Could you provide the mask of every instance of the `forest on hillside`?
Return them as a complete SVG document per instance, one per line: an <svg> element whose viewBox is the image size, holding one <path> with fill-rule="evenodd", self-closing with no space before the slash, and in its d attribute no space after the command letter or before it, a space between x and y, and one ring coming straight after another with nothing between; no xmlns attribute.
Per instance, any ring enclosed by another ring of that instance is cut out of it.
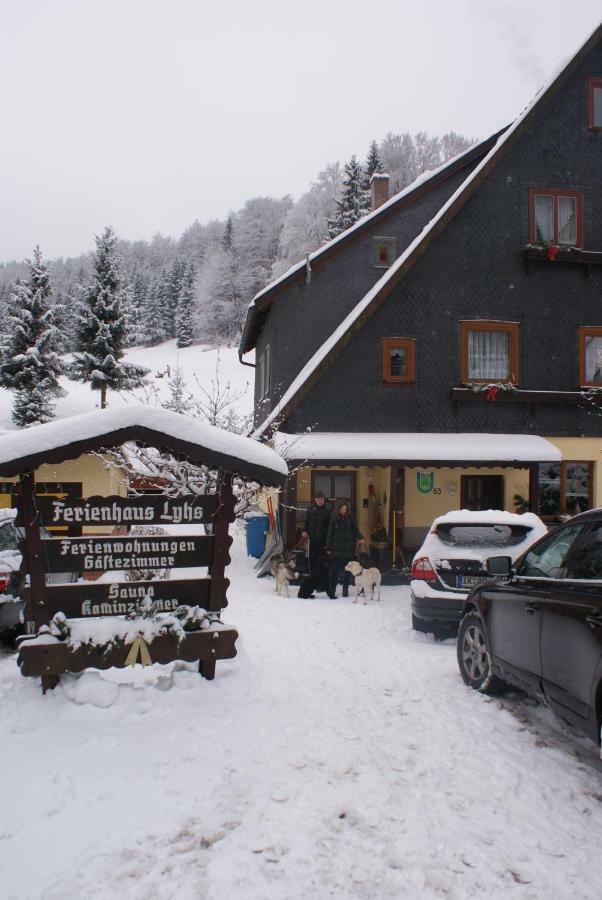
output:
<svg viewBox="0 0 602 900"><path fill-rule="evenodd" d="M281 198L254 197L222 221L193 222L178 239L158 234L149 241L118 240L120 290L126 330L126 345L151 345L186 334L186 340L231 344L238 342L248 304L256 292L369 211L369 178L375 170L390 174L391 195L401 190L426 171L433 170L470 146L474 141L452 131L440 137L423 132L407 134L389 134L379 143L373 141L363 163L354 156L344 165L332 162L319 172L310 187L296 202L288 195ZM50 302L63 353L77 348L82 299L86 294L92 274L93 250L89 254L50 261ZM18 283L27 278L28 264L24 261L0 264L0 332L9 332L8 316L19 299Z"/></svg>

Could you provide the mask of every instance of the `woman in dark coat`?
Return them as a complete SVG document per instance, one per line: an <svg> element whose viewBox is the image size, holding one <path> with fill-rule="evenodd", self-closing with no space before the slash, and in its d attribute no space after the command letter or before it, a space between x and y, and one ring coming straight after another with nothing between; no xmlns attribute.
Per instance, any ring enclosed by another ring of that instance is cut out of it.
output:
<svg viewBox="0 0 602 900"><path fill-rule="evenodd" d="M345 568L349 561L356 558L356 549L357 541L363 541L363 537L354 519L346 502L340 501L330 519L325 546L326 552L330 557L330 588L329 597L334 598L336 594L336 588L340 571ZM350 572L344 571L343 596L347 598L351 576Z"/></svg>

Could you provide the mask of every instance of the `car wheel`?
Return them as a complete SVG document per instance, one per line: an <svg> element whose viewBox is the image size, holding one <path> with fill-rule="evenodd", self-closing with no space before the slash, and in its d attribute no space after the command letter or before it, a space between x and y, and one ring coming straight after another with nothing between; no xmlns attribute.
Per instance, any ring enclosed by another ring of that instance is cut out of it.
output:
<svg viewBox="0 0 602 900"><path fill-rule="evenodd" d="M495 693L504 687L504 683L493 674L490 652L488 647L486 633L482 619L477 613L472 612L465 615L460 624L457 641L457 656L460 673L465 684L483 693Z"/></svg>

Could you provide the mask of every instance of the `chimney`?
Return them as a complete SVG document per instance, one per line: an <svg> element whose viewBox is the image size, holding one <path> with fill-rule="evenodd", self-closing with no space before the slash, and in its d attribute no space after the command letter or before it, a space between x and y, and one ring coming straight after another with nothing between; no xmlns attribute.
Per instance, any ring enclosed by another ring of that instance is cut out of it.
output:
<svg viewBox="0 0 602 900"><path fill-rule="evenodd" d="M371 187L371 206L372 212L389 200L389 174L375 172L372 176L370 181Z"/></svg>

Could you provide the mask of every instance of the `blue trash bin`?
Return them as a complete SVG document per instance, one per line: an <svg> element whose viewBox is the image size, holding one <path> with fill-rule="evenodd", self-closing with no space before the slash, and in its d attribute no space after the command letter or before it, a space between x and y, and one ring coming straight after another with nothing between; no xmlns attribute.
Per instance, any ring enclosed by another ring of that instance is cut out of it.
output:
<svg viewBox="0 0 602 900"><path fill-rule="evenodd" d="M263 554L265 547L265 534L268 529L269 523L269 519L268 515L262 514L249 514L245 518L247 555L259 558Z"/></svg>

